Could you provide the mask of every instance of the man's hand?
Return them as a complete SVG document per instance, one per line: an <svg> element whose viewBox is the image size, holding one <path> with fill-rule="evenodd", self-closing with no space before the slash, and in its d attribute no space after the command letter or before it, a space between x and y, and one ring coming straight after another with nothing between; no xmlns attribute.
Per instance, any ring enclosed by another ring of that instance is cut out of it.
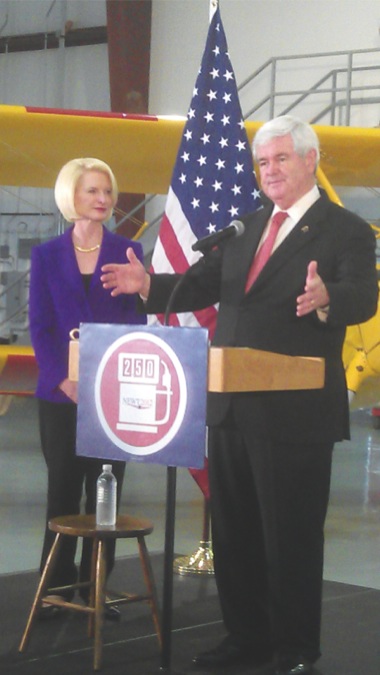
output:
<svg viewBox="0 0 380 675"><path fill-rule="evenodd" d="M122 293L132 294L139 293L144 299L148 298L150 287L150 275L146 272L144 267L134 253L133 248L129 247L125 253L130 264L107 264L102 267L102 272L101 281L105 289L113 289L110 295L116 296Z"/></svg>
<svg viewBox="0 0 380 675"><path fill-rule="evenodd" d="M307 275L304 290L306 292L297 298L297 316L301 317L319 309L324 308L329 305L329 296L325 285L317 270L317 261L311 261L308 266L307 271Z"/></svg>

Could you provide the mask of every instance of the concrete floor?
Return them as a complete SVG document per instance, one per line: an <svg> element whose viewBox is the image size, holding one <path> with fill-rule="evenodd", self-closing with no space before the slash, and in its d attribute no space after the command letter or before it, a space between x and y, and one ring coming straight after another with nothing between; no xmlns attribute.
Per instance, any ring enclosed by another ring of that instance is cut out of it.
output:
<svg viewBox="0 0 380 675"><path fill-rule="evenodd" d="M370 410L357 410L351 413L352 440L336 445L334 461L330 504L326 527L325 579L380 590L380 431L373 426ZM38 569L44 523L46 476L45 466L40 452L35 399L14 398L7 413L0 416L1 443L0 458L0 518L2 533L2 542L0 558L0 574L2 575ZM131 513L151 518L155 525L154 532L146 539L150 553L163 552L164 546L166 486L166 468L152 464L139 464L131 462L127 469L123 492L122 509ZM190 555L197 550L203 534L203 499L199 488L186 469L177 469L177 489L175 551L181 555ZM128 548L128 542L119 542L117 552L120 558L137 552Z"/></svg>

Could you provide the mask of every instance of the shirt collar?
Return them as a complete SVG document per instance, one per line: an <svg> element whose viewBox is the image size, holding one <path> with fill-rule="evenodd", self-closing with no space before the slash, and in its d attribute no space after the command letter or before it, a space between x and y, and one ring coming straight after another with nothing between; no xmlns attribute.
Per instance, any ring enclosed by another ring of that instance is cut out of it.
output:
<svg viewBox="0 0 380 675"><path fill-rule="evenodd" d="M298 222L312 205L320 198L320 193L316 184L312 189L304 195L296 202L291 207L287 209L287 212L294 223ZM275 206L273 214L281 209Z"/></svg>

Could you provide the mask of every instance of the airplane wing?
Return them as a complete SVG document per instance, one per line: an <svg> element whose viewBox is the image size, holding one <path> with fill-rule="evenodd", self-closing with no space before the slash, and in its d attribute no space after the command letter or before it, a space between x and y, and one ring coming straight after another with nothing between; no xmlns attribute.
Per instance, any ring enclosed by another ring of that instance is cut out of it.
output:
<svg viewBox="0 0 380 675"><path fill-rule="evenodd" d="M92 156L101 158L111 166L117 179L120 191L141 194L167 194L186 118L159 117L143 115L0 105L0 181L2 185L52 188L59 170L64 163L73 157ZM321 158L318 180L332 198L339 203L339 199L332 186L369 187L380 187L380 128L358 128L315 125L321 146ZM380 310L368 323L348 328L343 353L349 389L356 392L367 378L380 376ZM4 366L0 378L0 393L12 390L12 384L5 380L8 367ZM246 128L250 143L262 122L248 122ZM19 366L22 357L26 368L26 357L17 356ZM21 385L29 392L30 385L25 382ZM380 399L380 383L375 387ZM374 228L378 237L380 229Z"/></svg>
<svg viewBox="0 0 380 675"><path fill-rule="evenodd" d="M122 192L149 194L167 194L186 118L176 118L101 112L0 105L0 184L34 187L53 187L58 171L65 162L74 157L85 156L100 157L112 167ZM380 187L380 128L364 128L315 126L321 145L321 168L332 185ZM250 143L261 123L257 122L245 122Z"/></svg>
<svg viewBox="0 0 380 675"><path fill-rule="evenodd" d="M160 119L156 117L109 113L45 109L16 106L0 106L0 181L2 185L52 188L62 164L75 157L98 157L109 164L115 174L120 191L132 193L165 194L168 188L183 128L183 120Z"/></svg>
<svg viewBox="0 0 380 675"><path fill-rule="evenodd" d="M26 346L0 345L0 395L11 395L30 396L34 394L37 381L37 366L36 361L32 347Z"/></svg>

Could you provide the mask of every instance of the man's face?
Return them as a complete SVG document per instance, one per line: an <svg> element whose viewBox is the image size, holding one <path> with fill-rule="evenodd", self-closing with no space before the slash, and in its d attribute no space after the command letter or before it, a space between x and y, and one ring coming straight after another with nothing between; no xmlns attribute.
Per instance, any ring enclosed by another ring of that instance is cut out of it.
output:
<svg viewBox="0 0 380 675"><path fill-rule="evenodd" d="M295 152L290 134L280 137L276 137L267 143L257 147L256 157L260 172L261 185L265 195L283 210L290 208L293 204L311 189L315 183L315 176L316 154L315 150L310 150L303 158Z"/></svg>

